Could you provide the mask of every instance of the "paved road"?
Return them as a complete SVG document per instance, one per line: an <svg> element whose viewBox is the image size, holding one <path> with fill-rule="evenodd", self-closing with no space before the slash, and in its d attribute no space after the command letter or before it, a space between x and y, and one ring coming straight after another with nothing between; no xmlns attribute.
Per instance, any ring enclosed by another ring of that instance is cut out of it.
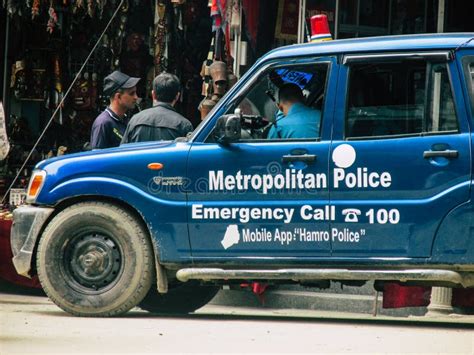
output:
<svg viewBox="0 0 474 355"><path fill-rule="evenodd" d="M122 318L80 318L69 316L44 297L0 294L0 354L71 354L112 353L116 354L131 353L212 353L216 354L231 353L365 353L378 354L391 353L444 354L474 354L474 317L431 320L427 322L386 320L389 318L363 319L361 315L325 314L319 311L267 310L206 306L193 315L169 317L148 314L136 308Z"/></svg>

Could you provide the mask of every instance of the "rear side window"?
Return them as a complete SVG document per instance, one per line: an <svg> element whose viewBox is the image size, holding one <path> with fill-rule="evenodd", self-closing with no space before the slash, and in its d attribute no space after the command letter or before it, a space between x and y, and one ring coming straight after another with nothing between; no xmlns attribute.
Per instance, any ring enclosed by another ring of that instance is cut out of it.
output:
<svg viewBox="0 0 474 355"><path fill-rule="evenodd" d="M350 139L356 139L380 137L394 137L406 135L432 134L458 131L458 126L448 71L446 63L432 63L421 60L407 60L393 63L372 63L351 65L349 72L349 81L345 131L345 138Z"/></svg>

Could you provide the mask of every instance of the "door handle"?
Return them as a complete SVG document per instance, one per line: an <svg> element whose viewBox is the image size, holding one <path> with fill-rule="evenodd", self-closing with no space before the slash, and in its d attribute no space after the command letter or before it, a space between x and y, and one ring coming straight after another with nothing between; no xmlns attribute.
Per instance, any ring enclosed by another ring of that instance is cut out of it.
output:
<svg viewBox="0 0 474 355"><path fill-rule="evenodd" d="M316 159L317 156L316 155L304 154L302 155L286 155L282 156L282 161L283 163L294 162L299 161L307 163L312 163L317 160Z"/></svg>
<svg viewBox="0 0 474 355"><path fill-rule="evenodd" d="M426 159L438 157L443 157L451 159L453 158L457 158L459 154L457 150L447 150L437 151L433 151L429 150L431 151L424 151L423 156Z"/></svg>

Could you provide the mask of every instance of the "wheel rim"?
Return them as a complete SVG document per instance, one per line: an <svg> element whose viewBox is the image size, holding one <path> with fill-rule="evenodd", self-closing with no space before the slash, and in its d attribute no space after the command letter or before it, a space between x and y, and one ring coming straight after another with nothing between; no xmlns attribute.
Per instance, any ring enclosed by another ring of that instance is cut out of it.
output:
<svg viewBox="0 0 474 355"><path fill-rule="evenodd" d="M102 233L87 232L70 239L66 246L65 258L63 260L63 270L67 282L76 288L80 288L82 292L95 293L109 288L116 282L122 267L122 259L119 246L113 238Z"/></svg>

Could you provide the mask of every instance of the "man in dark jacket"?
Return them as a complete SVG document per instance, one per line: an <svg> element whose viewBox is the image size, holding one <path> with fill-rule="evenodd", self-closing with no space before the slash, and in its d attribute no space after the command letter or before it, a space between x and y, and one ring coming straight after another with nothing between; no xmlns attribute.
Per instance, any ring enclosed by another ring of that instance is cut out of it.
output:
<svg viewBox="0 0 474 355"><path fill-rule="evenodd" d="M121 143L127 143L149 141L172 140L178 137L185 137L188 133L193 131L192 123L175 110L174 106L178 100L180 95L180 84L179 80L175 75L168 73L162 73L155 78L153 82L153 90L152 92L153 100L157 102L154 107L144 110L134 115L128 124Z"/></svg>

